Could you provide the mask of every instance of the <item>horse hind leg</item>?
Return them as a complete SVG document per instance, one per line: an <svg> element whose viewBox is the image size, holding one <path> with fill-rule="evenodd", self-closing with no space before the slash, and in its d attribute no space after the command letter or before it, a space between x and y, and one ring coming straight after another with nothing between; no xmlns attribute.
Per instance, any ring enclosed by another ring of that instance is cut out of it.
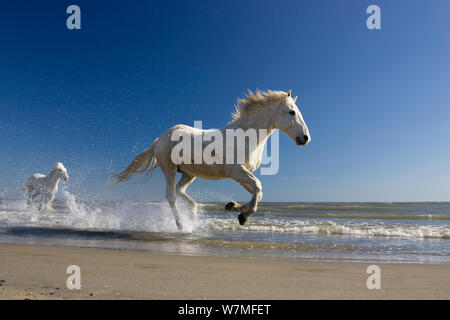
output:
<svg viewBox="0 0 450 320"><path fill-rule="evenodd" d="M182 176L179 181L176 187L176 192L179 197L183 200L183 202L187 204L191 212L191 218L195 217L197 213L197 209L198 205L195 200L192 199L186 192L187 187L196 179L196 177L189 175L185 173L182 173Z"/></svg>
<svg viewBox="0 0 450 320"><path fill-rule="evenodd" d="M38 198L39 194L35 189L34 191L34 195L33 193L33 189L30 188L29 191L28 196L29 194L28 205L31 206L36 198L37 196Z"/></svg>
<svg viewBox="0 0 450 320"><path fill-rule="evenodd" d="M169 203L170 206L175 219L176 224L179 231L183 231L182 225L180 221L179 214L176 205L176 175L177 171L175 166L172 166L168 168L161 166L161 168L165 176L166 184L166 198Z"/></svg>

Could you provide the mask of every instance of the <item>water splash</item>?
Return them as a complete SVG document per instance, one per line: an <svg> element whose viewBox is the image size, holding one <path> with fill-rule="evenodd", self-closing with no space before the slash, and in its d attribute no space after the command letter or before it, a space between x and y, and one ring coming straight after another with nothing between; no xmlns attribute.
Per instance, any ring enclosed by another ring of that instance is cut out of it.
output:
<svg viewBox="0 0 450 320"><path fill-rule="evenodd" d="M62 190L65 200L65 205L69 214L72 227L94 229L143 231L150 232L178 232L172 212L167 203L154 202L152 203L128 202L119 202L110 206L102 207L87 204L77 200L75 196L66 190ZM186 210L181 207L180 214L180 218L184 229L183 232L190 233L202 226L202 220L197 215L193 220Z"/></svg>
<svg viewBox="0 0 450 320"><path fill-rule="evenodd" d="M0 226L9 226L46 227L77 229L136 231L173 233L178 232L172 212L168 204L156 202L152 203L130 202L111 202L105 205L94 202L82 202L64 186L61 190L62 200L55 201L53 208L44 209L39 211L36 206L28 207L25 200L4 200L0 202ZM180 208L180 218L184 228L183 233L191 233L201 229L203 222L199 214L192 220L186 209Z"/></svg>

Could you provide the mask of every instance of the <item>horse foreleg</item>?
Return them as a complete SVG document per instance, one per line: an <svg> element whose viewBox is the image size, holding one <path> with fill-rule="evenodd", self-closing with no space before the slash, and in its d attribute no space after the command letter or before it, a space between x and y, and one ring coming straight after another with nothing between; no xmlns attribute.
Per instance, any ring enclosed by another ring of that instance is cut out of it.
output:
<svg viewBox="0 0 450 320"><path fill-rule="evenodd" d="M42 194L40 198L38 210L41 211L43 208L45 200L45 196L43 195Z"/></svg>
<svg viewBox="0 0 450 320"><path fill-rule="evenodd" d="M261 201L263 195L261 182L249 171L241 165L240 170L234 171L231 176L234 180L241 184L249 193L253 194L252 199L247 203L241 206L235 202L228 203L225 207L226 210L235 211L241 212L238 217L239 223L244 226L245 223L253 213L257 211L257 206L259 201Z"/></svg>
<svg viewBox="0 0 450 320"><path fill-rule="evenodd" d="M28 197L27 201L27 205L30 206L32 203L33 198L32 195L33 191L32 189L28 187L27 190Z"/></svg>
<svg viewBox="0 0 450 320"><path fill-rule="evenodd" d="M29 194L30 196L29 201L29 205L31 205L39 194L36 190L34 194L32 194L33 191L31 190Z"/></svg>
<svg viewBox="0 0 450 320"><path fill-rule="evenodd" d="M178 211L176 205L176 167L164 168L166 167L161 166L161 168L165 176L166 184L166 198L169 203L170 206L175 219L175 220L178 230L182 231L183 229L180 220Z"/></svg>
<svg viewBox="0 0 450 320"><path fill-rule="evenodd" d="M47 205L51 207L49 208L52 208L52 204L55 197L55 194L52 194L48 196L47 201Z"/></svg>
<svg viewBox="0 0 450 320"><path fill-rule="evenodd" d="M192 218L196 216L197 212L197 205L196 201L191 198L186 192L187 187L197 178L189 175L185 173L182 173L182 176L179 181L176 187L176 192L179 197L188 205L191 212Z"/></svg>

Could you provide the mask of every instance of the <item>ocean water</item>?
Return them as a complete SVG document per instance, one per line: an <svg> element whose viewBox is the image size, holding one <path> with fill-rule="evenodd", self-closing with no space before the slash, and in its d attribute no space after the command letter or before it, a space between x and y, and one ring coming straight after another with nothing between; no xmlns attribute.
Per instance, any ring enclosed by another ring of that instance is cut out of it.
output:
<svg viewBox="0 0 450 320"><path fill-rule="evenodd" d="M53 208L40 211L35 207L28 208L24 199L0 199L0 242L11 243L89 247L123 250L143 250L191 255L262 256L274 259L296 259L320 261L336 261L450 264L450 202L410 203L261 203L258 212L242 227L237 220L237 214L223 210L224 203L201 204L198 216L192 218L184 208L180 209L184 232L178 232L169 206L163 202L131 202L85 201L63 190L63 198L55 202Z"/></svg>

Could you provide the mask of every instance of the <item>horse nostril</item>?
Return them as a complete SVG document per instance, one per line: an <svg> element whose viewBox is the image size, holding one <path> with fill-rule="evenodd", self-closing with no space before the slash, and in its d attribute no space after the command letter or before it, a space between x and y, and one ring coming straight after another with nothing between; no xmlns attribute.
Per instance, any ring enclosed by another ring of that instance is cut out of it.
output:
<svg viewBox="0 0 450 320"><path fill-rule="evenodd" d="M309 137L306 135L304 135L304 139L305 143L309 140Z"/></svg>

